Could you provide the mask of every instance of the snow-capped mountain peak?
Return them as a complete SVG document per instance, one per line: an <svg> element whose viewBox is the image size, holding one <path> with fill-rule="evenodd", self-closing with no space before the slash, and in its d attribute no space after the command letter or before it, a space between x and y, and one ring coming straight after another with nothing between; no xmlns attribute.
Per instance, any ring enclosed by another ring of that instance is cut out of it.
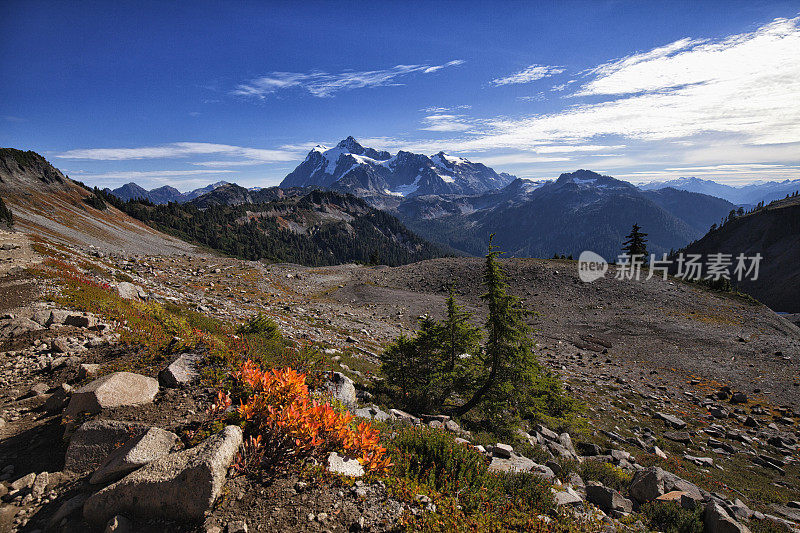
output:
<svg viewBox="0 0 800 533"><path fill-rule="evenodd" d="M434 194L477 194L501 188L511 182L515 177L506 174L500 175L489 167L441 152L432 157L400 150L394 157L388 152L364 147L351 135L332 148L319 145L311 150L305 160L281 182L281 187L313 186L337 189L361 196L385 195L394 196L404 196Z"/></svg>
<svg viewBox="0 0 800 533"><path fill-rule="evenodd" d="M434 155L431 159L436 166L443 168L449 169L453 167L459 165L468 164L471 162L466 159L460 157L454 156L449 155L442 151Z"/></svg>

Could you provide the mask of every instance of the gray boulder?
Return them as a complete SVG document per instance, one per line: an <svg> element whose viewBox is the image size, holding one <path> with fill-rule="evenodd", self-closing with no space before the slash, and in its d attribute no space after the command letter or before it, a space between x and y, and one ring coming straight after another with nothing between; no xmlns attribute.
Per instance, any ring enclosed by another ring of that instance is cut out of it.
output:
<svg viewBox="0 0 800 533"><path fill-rule="evenodd" d="M103 484L119 479L129 473L169 453L179 437L171 432L153 427L147 430L144 434L134 437L112 452L90 478L90 484Z"/></svg>
<svg viewBox="0 0 800 533"><path fill-rule="evenodd" d="M116 372L97 379L74 392L65 413L66 416L74 417L81 413L97 413L107 408L141 405L152 402L159 390L158 381L152 378L129 372Z"/></svg>
<svg viewBox="0 0 800 533"><path fill-rule="evenodd" d="M392 418L397 420L404 421L408 422L414 425L420 425L420 419L404 411L397 409L390 409L389 411Z"/></svg>
<svg viewBox="0 0 800 533"><path fill-rule="evenodd" d="M78 473L82 473L96 469L114 449L134 437L144 434L150 428L146 424L131 422L108 420L91 420L81 425L72 436L65 457L65 469Z"/></svg>
<svg viewBox="0 0 800 533"><path fill-rule="evenodd" d="M750 533L750 529L738 522L731 517L720 504L712 500L706 507L704 514L704 528L706 533Z"/></svg>
<svg viewBox="0 0 800 533"><path fill-rule="evenodd" d="M119 282L115 288L118 295L123 298L132 300L143 299L147 299L147 292L141 287L129 282Z"/></svg>
<svg viewBox="0 0 800 533"><path fill-rule="evenodd" d="M355 407L357 402L354 382L347 376L339 372L331 372L329 380L326 387L334 399L337 400L349 408Z"/></svg>
<svg viewBox="0 0 800 533"><path fill-rule="evenodd" d="M45 329L41 325L29 319L20 317L0 321L0 336L5 337L14 337L22 335L31 331L35 331Z"/></svg>
<svg viewBox="0 0 800 533"><path fill-rule="evenodd" d="M658 467L649 467L644 469L637 471L631 483L629 492L632 498L639 503L645 503L654 500L660 496L669 492L676 491L683 491L692 497L697 500L703 499L700 491L697 486L677 476Z"/></svg>
<svg viewBox="0 0 800 533"><path fill-rule="evenodd" d="M355 416L363 418L373 419L381 421L389 420L390 416L385 412L375 406L371 406L355 410Z"/></svg>
<svg viewBox="0 0 800 533"><path fill-rule="evenodd" d="M190 522L198 522L202 520L206 511L211 507L221 492L228 468L233 460L242 442L242 430L235 426L228 426L219 433L211 437L197 447L163 456L131 473L119 481L99 491L87 500L83 509L83 517L95 527L100 527L115 515L121 514L134 520L143 521L159 518Z"/></svg>
<svg viewBox="0 0 800 533"><path fill-rule="evenodd" d="M510 458L514 452L513 447L510 445L502 443L497 443L496 445L491 447L491 451L494 456L502 458Z"/></svg>
<svg viewBox="0 0 800 533"><path fill-rule="evenodd" d="M193 383L200 378L199 367L203 357L199 354L185 353L179 356L170 364L160 372L158 377L160 384L166 387L174 388L179 387Z"/></svg>
<svg viewBox="0 0 800 533"><path fill-rule="evenodd" d="M533 469L538 466L535 462L528 458L517 454L513 454L507 458L496 455L492 457L488 470L494 472L529 472Z"/></svg>
<svg viewBox="0 0 800 533"><path fill-rule="evenodd" d="M567 490L554 493L555 504L559 507L564 506L581 506L583 503L583 501L577 493L573 490L567 489Z"/></svg>
<svg viewBox="0 0 800 533"><path fill-rule="evenodd" d="M676 429L682 429L686 427L686 422L672 415L665 413L661 412L657 412L653 417L656 419L663 421L670 426Z"/></svg>
<svg viewBox="0 0 800 533"><path fill-rule="evenodd" d="M589 482L585 488L587 501L596 505L606 512L614 511L628 513L632 512L633 506L633 502L625 498L616 490L606 487L601 484L594 482Z"/></svg>

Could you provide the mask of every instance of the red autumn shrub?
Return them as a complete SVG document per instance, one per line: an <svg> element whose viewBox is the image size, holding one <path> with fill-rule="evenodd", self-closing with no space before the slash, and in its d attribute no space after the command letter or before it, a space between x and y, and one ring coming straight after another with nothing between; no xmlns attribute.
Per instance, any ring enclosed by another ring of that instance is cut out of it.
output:
<svg viewBox="0 0 800 533"><path fill-rule="evenodd" d="M254 437L250 447L261 447L261 437L283 453L293 456L319 456L335 451L359 460L367 472L379 472L391 465L386 451L379 443L379 432L366 422L355 425L352 414L346 411L338 411L331 405L312 398L307 387L304 374L300 374L290 368L262 371L253 361L247 360L233 376L250 391L238 407L238 413L245 426L246 433ZM228 401L221 397L218 402L222 408ZM251 457L255 451L247 450Z"/></svg>

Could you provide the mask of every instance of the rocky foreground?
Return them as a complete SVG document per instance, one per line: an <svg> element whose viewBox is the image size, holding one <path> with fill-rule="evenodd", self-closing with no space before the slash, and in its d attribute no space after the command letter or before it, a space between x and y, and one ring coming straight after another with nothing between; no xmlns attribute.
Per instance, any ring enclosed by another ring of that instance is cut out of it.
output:
<svg viewBox="0 0 800 533"><path fill-rule="evenodd" d="M203 345L184 350L177 339L169 350L153 354L140 334L136 315L121 315L68 296L69 279L91 280L98 290L113 291L122 308L149 311L148 303L192 309L197 315L239 324L261 311L274 319L286 337L322 346L331 375L319 385L357 415L391 428L423 424L449 433L484 454L491 471L531 471L551 481L556 509L538 518L543 528L567 521L580 531L646 531L640 510L653 502L673 502L699 512L706 532L796 530L800 517L798 374L800 329L763 307L673 281L623 282L608 279L589 286L578 283L573 263L520 260L507 263L512 285L531 311L542 360L563 376L571 393L585 404L584 422L565 432L539 423L505 444L462 429L457 421L441 416L416 416L372 402L367 389L377 378L377 355L386 341L413 330L418 315L440 313L449 283L480 321L480 260L444 259L395 268L351 266L311 269L289 265L269 265L208 256L126 256L40 242L35 253L29 242L16 236L0 286L0 531L389 531L399 529L408 517L437 513L437 495L401 495L383 480L364 475L359 463L332 453L319 467L328 472L322 478L291 470L268 480L236 470L243 434L235 425L197 434L216 393L204 373L209 357ZM42 259L49 270L33 270Z"/></svg>

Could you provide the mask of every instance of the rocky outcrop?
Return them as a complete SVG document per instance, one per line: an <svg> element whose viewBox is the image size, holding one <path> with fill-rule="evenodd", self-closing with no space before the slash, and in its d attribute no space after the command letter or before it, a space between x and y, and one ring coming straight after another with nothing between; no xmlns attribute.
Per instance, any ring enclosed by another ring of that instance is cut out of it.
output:
<svg viewBox="0 0 800 533"><path fill-rule="evenodd" d="M342 373L338 372L331 372L329 381L326 386L333 399L338 401L350 408L355 407L357 402L356 397L356 392L354 382L348 377Z"/></svg>
<svg viewBox="0 0 800 533"><path fill-rule="evenodd" d="M676 491L681 491L698 500L702 500L703 496L697 486L677 476L658 467L649 467L639 471L635 474L630 486L630 494L633 499L640 503L644 503L649 502L669 492Z"/></svg>
<svg viewBox="0 0 800 533"><path fill-rule="evenodd" d="M108 420L92 420L81 425L72 436L65 457L65 469L78 473L86 472L96 469L117 446L145 433L150 428L146 424L131 422Z"/></svg>
<svg viewBox="0 0 800 533"><path fill-rule="evenodd" d="M188 385L197 381L200 377L199 370L199 366L202 360L202 356L198 354L185 353L180 355L176 359L160 372L158 378L161 385L167 387L174 388Z"/></svg>
<svg viewBox="0 0 800 533"><path fill-rule="evenodd" d="M87 522L96 527L104 526L114 515L122 515L137 521L144 521L155 518L165 518L189 522L199 522L220 494L229 467L235 456L242 441L242 430L235 426L228 426L219 433L211 437L197 447L163 456L135 471L122 479L91 496L84 505L83 515Z"/></svg>
<svg viewBox="0 0 800 533"><path fill-rule="evenodd" d="M104 409L113 407L141 405L152 402L159 390L158 381L152 378L129 372L116 372L97 379L74 392L64 415L72 417L82 413L98 413Z"/></svg>
<svg viewBox="0 0 800 533"><path fill-rule="evenodd" d="M90 478L90 484L104 484L117 479L169 453L178 440L178 436L171 432L153 427L147 430L144 434L134 437L112 452Z"/></svg>

